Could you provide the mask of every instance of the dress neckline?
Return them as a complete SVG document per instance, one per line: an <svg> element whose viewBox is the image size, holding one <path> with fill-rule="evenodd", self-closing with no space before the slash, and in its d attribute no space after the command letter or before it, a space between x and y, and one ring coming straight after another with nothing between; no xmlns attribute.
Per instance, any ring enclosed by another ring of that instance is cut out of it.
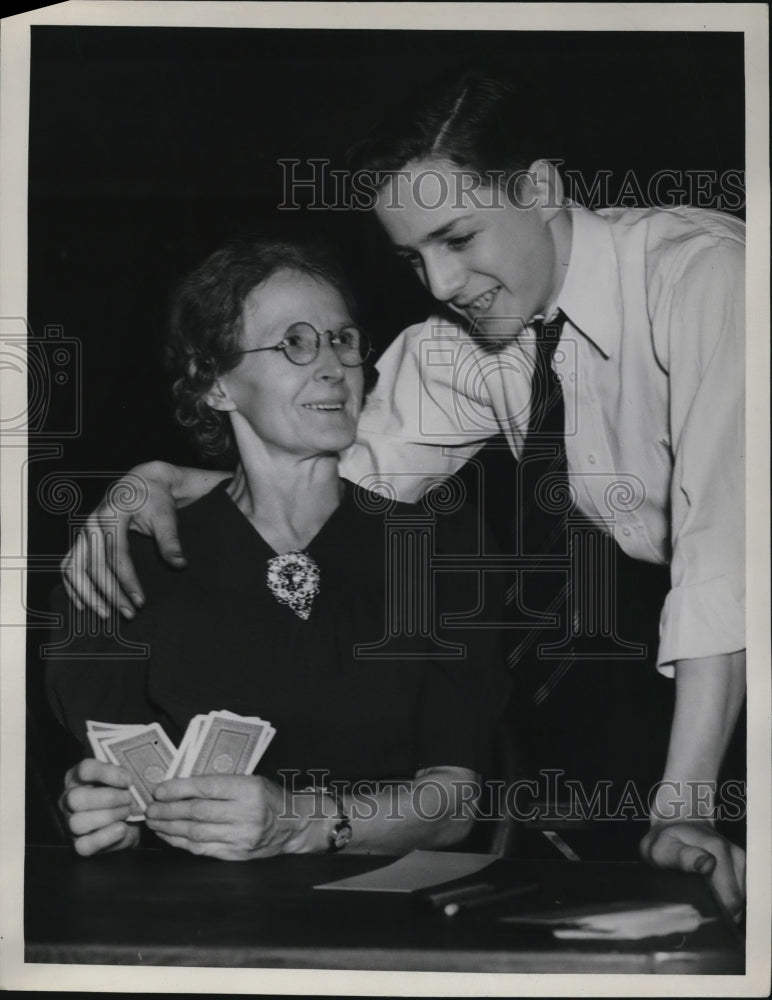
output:
<svg viewBox="0 0 772 1000"><path fill-rule="evenodd" d="M226 490L233 478L224 480L215 487L215 491L219 491L229 507L235 515L234 523L238 522L251 538L256 539L260 547L264 549L268 559L274 559L295 552L311 553L325 537L338 518L350 499L351 493L350 484L345 479L339 478L340 490L340 502L316 533L304 547L289 550L285 553L278 552L265 538L240 509L235 501Z"/></svg>

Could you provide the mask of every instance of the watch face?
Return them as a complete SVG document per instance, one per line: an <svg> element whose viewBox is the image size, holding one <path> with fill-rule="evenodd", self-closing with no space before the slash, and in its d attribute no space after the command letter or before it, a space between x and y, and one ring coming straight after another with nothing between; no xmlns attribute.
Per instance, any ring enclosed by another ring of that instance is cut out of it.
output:
<svg viewBox="0 0 772 1000"><path fill-rule="evenodd" d="M340 850L350 843L352 836L352 830L348 820L342 820L336 827L333 832L331 840L331 845L333 850Z"/></svg>

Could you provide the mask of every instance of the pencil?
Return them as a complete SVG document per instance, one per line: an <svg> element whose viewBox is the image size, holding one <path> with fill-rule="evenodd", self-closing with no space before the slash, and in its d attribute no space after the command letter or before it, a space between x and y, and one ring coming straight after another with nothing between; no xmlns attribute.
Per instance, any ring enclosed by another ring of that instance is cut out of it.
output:
<svg viewBox="0 0 772 1000"><path fill-rule="evenodd" d="M529 884L521 886L505 889L468 899L462 899L446 904L443 909L445 916L454 917L461 911L465 911L469 909L475 909L491 905L529 893L537 888L536 884Z"/></svg>

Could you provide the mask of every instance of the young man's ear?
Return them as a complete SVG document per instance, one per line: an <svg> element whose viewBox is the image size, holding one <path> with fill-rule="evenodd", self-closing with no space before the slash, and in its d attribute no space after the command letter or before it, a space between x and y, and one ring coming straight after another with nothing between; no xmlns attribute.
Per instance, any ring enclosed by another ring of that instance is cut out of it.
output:
<svg viewBox="0 0 772 1000"><path fill-rule="evenodd" d="M531 164L528 172L531 183L531 193L534 202L544 213L548 222L563 209L565 196L563 182L556 165L548 160L540 159Z"/></svg>
<svg viewBox="0 0 772 1000"><path fill-rule="evenodd" d="M229 412L236 409L236 405L221 379L216 379L213 385L203 397L205 401L212 409L224 412Z"/></svg>

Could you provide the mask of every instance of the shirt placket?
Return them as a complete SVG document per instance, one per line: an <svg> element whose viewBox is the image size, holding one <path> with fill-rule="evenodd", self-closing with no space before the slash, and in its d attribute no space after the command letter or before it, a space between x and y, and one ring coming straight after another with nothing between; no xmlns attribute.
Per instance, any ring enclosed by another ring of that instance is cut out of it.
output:
<svg viewBox="0 0 772 1000"><path fill-rule="evenodd" d="M577 492L577 507L600 528L608 532L628 554L634 557L650 559L652 554L656 555L638 512L644 500L644 485L640 477L630 471L618 469L604 419L609 408L600 397L598 390L599 381L590 367L612 362L585 356L593 348L580 342L578 337L563 353L564 357L555 359L555 371L562 376L566 409L566 448L570 482ZM582 369L587 372L582 379Z"/></svg>
<svg viewBox="0 0 772 1000"><path fill-rule="evenodd" d="M566 449L570 482L576 491L578 508L601 527L608 528L609 509L604 499L607 485L612 481L616 473L611 452L602 424L602 405L597 395L592 375L587 369L594 359L588 359L582 349L579 339L581 335L570 326L553 360L553 369L562 383L566 414Z"/></svg>

